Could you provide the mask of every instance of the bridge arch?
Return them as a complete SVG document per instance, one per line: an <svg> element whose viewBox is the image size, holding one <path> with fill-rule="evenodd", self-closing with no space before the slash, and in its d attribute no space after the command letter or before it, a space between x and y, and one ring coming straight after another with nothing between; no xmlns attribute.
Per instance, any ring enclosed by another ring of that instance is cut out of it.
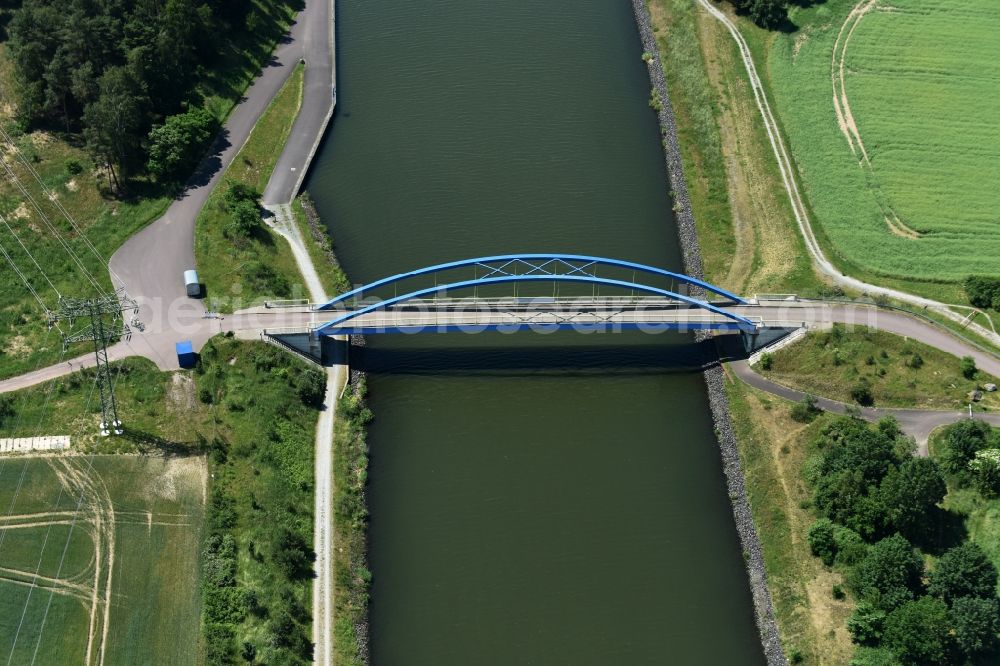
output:
<svg viewBox="0 0 1000 666"><path fill-rule="evenodd" d="M445 273L471 267L483 269L484 275L475 279L482 280L494 277L518 275L517 269L526 269L520 276L542 275L550 277L558 275L573 275L597 277L596 271L599 266L613 267L668 279L697 288L738 304L747 304L742 297L702 280L649 265L624 260L586 255L566 254L544 254L534 253L485 256L438 264L383 278L344 293L317 307L318 311L330 309L338 304L359 298L383 286L398 284L420 276Z"/></svg>
<svg viewBox="0 0 1000 666"><path fill-rule="evenodd" d="M725 321L711 327L752 332L756 330L757 324L748 318L728 311L719 305L668 289L638 281L615 279L596 275L596 266L608 265L631 270L636 274L654 275L697 287L725 298L733 304L746 304L745 299L701 280L662 269L626 261L580 255L534 255L506 255L466 260L433 266L381 279L345 293L315 308L321 310L346 308L348 302L383 286L401 283L415 276L435 274L457 268L474 266L485 268L485 276L459 280L410 290L403 294L351 309L344 309L335 317L318 327L314 332L324 335L336 335L338 329L347 328L350 321L364 315L427 296L437 295L445 292L506 283L550 282L601 285L637 291L667 298L721 316ZM518 267L528 267L524 273L516 273Z"/></svg>

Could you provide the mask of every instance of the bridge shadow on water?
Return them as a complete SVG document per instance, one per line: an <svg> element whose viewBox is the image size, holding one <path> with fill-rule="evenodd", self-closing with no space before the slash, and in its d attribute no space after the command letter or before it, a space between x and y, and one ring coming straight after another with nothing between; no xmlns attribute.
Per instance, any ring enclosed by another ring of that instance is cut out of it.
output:
<svg viewBox="0 0 1000 666"><path fill-rule="evenodd" d="M663 338L661 343L629 340L627 344L616 344L603 340L550 337L543 342L533 340L528 344L512 341L508 344L450 344L444 339L425 345L396 338L387 342L370 340L365 346L352 345L348 351L351 368L377 374L446 375L478 375L545 374L578 375L690 373L703 371L727 361L748 357L739 335L729 335L696 342L691 336ZM331 350L338 358L344 352Z"/></svg>

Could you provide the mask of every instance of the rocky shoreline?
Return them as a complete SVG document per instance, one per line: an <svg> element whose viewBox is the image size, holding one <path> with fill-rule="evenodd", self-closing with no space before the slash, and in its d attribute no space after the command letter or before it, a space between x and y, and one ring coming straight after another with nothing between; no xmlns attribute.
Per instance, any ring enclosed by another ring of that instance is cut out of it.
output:
<svg viewBox="0 0 1000 666"><path fill-rule="evenodd" d="M762 549L752 517L724 384L725 378L720 366L705 371L704 375L734 518L743 551L754 607L756 621L768 666L781 666L788 663L782 648L767 580ZM683 169L676 128L665 76L645 0L631 0L637 26L644 51L652 56L647 62L651 85L662 102L658 114L666 166L669 178L685 272L689 275L700 279L704 277L699 243ZM699 340L709 336L707 332L696 333Z"/></svg>

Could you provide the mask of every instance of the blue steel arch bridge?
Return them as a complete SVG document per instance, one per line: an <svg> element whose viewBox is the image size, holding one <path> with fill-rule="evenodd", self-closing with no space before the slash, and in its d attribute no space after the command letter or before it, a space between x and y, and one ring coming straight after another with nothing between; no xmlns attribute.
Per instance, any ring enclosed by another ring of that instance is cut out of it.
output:
<svg viewBox="0 0 1000 666"><path fill-rule="evenodd" d="M753 338L764 323L739 311L750 304L741 297L698 278L632 261L575 254L514 254L480 257L438 264L380 279L347 292L315 307L316 311L329 312L330 319L311 330L315 337L362 334L536 330L546 332L563 329L612 331L632 329L651 330L706 330L736 332Z"/></svg>

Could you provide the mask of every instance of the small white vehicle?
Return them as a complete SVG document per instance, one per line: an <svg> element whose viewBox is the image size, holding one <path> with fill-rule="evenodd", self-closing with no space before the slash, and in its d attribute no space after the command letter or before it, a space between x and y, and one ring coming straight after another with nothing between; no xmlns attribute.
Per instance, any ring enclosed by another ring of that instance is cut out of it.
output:
<svg viewBox="0 0 1000 666"><path fill-rule="evenodd" d="M201 287L196 270L184 270L184 280L188 297L196 298L201 295Z"/></svg>

